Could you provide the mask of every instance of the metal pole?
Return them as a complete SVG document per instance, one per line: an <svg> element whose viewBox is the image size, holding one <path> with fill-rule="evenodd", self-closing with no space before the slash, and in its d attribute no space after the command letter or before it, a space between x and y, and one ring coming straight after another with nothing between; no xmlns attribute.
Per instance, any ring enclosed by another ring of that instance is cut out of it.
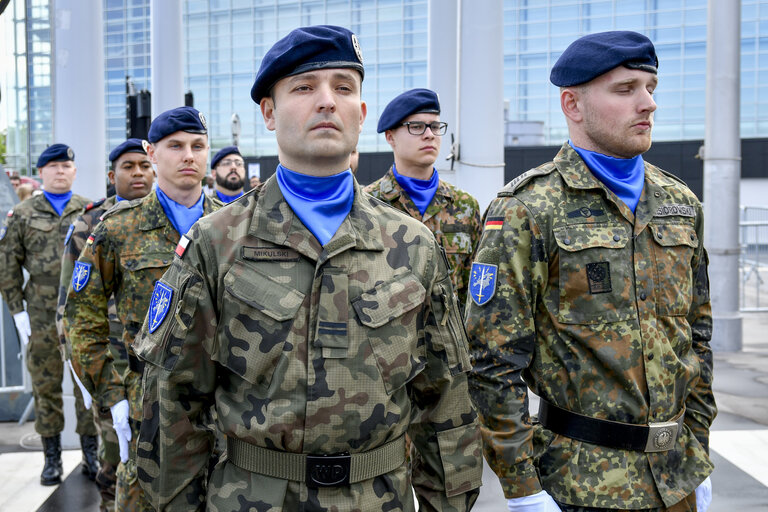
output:
<svg viewBox="0 0 768 512"><path fill-rule="evenodd" d="M740 144L740 2L724 2L720 0L708 0L708 13L706 111L706 125L704 155L704 172L705 242L710 258L709 272L714 325L711 345L716 351L738 351L742 349L742 320L739 310L739 249L738 232L739 220Z"/></svg>
<svg viewBox="0 0 768 512"><path fill-rule="evenodd" d="M151 0L150 4L151 28L151 102L152 118L167 110L179 107L184 105L183 66L184 61L182 19L182 0Z"/></svg>

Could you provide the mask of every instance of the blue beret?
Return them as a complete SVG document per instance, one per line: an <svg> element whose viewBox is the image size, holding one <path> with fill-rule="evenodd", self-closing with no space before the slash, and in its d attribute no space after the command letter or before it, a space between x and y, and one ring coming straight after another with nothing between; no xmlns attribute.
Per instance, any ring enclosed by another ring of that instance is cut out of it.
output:
<svg viewBox="0 0 768 512"><path fill-rule="evenodd" d="M440 108L439 99L437 93L431 90L422 88L417 88L404 92L395 98L386 106L379 119L376 132L380 133L398 126L402 120L411 115L417 113L431 113L440 114Z"/></svg>
<svg viewBox="0 0 768 512"><path fill-rule="evenodd" d="M149 142L155 143L167 136L178 131L182 131L197 134L207 134L207 125L204 115L193 107L185 106L166 111L157 116L151 123L148 135Z"/></svg>
<svg viewBox="0 0 768 512"><path fill-rule="evenodd" d="M313 70L331 68L353 68L364 77L363 60L357 36L346 28L327 25L319 25L295 29L276 43L264 56L251 91L252 98L258 105L264 97L269 96L270 90L279 79Z"/></svg>
<svg viewBox="0 0 768 512"><path fill-rule="evenodd" d="M64 144L58 143L47 147L40 155L37 162L36 167L40 168L44 167L47 163L54 161L74 161L74 151L68 146Z"/></svg>
<svg viewBox="0 0 768 512"><path fill-rule="evenodd" d="M211 161L211 169L215 168L218 163L222 159L226 156L233 154L241 155L237 146L228 146L223 148L215 154Z"/></svg>
<svg viewBox="0 0 768 512"><path fill-rule="evenodd" d="M550 80L555 86L565 87L583 84L621 65L631 69L638 69L656 74L658 66L658 59L652 42L645 36L639 33L630 31L611 31L587 35L573 42L562 54L551 70Z"/></svg>
<svg viewBox="0 0 768 512"><path fill-rule="evenodd" d="M119 157L125 153L135 153L146 154L143 144L143 140L136 138L129 138L111 151L109 155L109 160L114 163Z"/></svg>

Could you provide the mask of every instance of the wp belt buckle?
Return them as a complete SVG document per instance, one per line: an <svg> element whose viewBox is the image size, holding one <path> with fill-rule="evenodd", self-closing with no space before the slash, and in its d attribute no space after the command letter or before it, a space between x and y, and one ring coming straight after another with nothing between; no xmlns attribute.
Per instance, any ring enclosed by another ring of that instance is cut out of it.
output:
<svg viewBox="0 0 768 512"><path fill-rule="evenodd" d="M329 455L307 455L306 460L306 482L307 486L312 488L348 486L350 482L351 457L349 453L344 452L339 454Z"/></svg>
<svg viewBox="0 0 768 512"><path fill-rule="evenodd" d="M680 420L676 421L653 423L648 423L648 432L646 444L644 452L661 452L670 450L673 446L676 440L680 430Z"/></svg>

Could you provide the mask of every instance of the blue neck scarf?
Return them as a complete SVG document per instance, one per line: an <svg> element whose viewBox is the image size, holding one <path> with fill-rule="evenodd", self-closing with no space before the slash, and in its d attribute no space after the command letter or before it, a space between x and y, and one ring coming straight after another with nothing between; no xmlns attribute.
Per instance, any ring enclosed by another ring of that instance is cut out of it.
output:
<svg viewBox="0 0 768 512"><path fill-rule="evenodd" d="M392 171L397 182L406 192L417 207L422 217L433 199L439 186L439 178L437 170L434 168L431 178L427 180L423 180L400 175L393 164Z"/></svg>
<svg viewBox="0 0 768 512"><path fill-rule="evenodd" d="M115 197L116 195L116 201L119 202L125 200L125 199L116 194Z"/></svg>
<svg viewBox="0 0 768 512"><path fill-rule="evenodd" d="M202 194L196 204L189 208L176 202L169 197L158 187L156 191L157 198L170 221L180 235L186 234L192 226L203 214L203 210L204 194Z"/></svg>
<svg viewBox="0 0 768 512"><path fill-rule="evenodd" d="M593 174L634 212L639 201L644 183L644 162L641 155L628 159L616 158L577 147L569 140L569 144L579 155Z"/></svg>
<svg viewBox="0 0 768 512"><path fill-rule="evenodd" d="M227 203L231 202L235 200L243 195L243 194L242 190L239 194L233 195L228 195L224 194L217 190L215 190L215 192L218 197L222 202Z"/></svg>
<svg viewBox="0 0 768 512"><path fill-rule="evenodd" d="M45 191L43 193L46 198L59 216L61 216L72 196L72 190L62 194L57 194Z"/></svg>
<svg viewBox="0 0 768 512"><path fill-rule="evenodd" d="M327 244L336 232L351 210L354 199L354 177L349 169L336 175L321 177L306 175L292 171L279 164L277 168L276 176L279 187L285 199L294 212L302 222L313 234L322 245Z"/></svg>

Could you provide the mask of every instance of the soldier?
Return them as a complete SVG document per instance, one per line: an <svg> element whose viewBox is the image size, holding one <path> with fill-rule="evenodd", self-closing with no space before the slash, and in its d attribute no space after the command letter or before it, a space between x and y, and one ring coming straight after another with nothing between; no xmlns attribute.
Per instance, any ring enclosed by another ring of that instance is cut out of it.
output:
<svg viewBox="0 0 768 512"><path fill-rule="evenodd" d="M366 187L365 191L424 223L432 232L447 254L451 267L452 282L462 308L467 296L467 283L471 258L481 234L481 221L477 200L469 194L440 179L434 165L439 153L442 135L446 133L447 123L440 122L440 106L437 94L429 89L412 89L401 94L391 101L384 110L378 122L377 132L383 132L394 153L394 164L383 177Z"/></svg>
<svg viewBox="0 0 768 512"><path fill-rule="evenodd" d="M57 317L57 327L61 344L65 347L65 359L71 362L71 345L68 341L63 324L63 317L68 288L70 284L75 263L100 217L119 201L136 199L146 196L151 191L155 176L153 168L140 139L131 138L114 148L109 156L111 163L107 178L117 193L104 200L86 205L86 211L70 227L62 260ZM102 378L106 360L98 352L85 367L81 367L77 358L72 362L74 370L87 390L95 399L94 410L102 441L99 450L100 467L96 476L96 482L100 489L102 510L114 510L116 470L120 461L118 440L112 424L112 418L109 406L104 404L101 399L106 393L107 380ZM115 307L114 296L110 296L108 304L109 322L109 361L119 375L123 372L128 363L127 354L122 339L122 328Z"/></svg>
<svg viewBox="0 0 768 512"><path fill-rule="evenodd" d="M136 480L135 451L139 423L141 419L141 380L142 365L130 346L140 327L148 308L152 287L170 265L173 253L180 237L203 215L220 206L217 200L208 198L202 193L201 180L205 173L208 150L207 130L204 116L192 107L181 107L161 113L152 123L149 130L147 152L150 161L157 166L157 190L142 199L119 202L105 214L88 239L74 269L65 308L65 327L69 334L74 358L82 368L87 368L97 359L105 362L100 376L92 375L94 389L102 390L98 396L102 404L109 406L119 444L121 462L117 468L116 510L151 510ZM121 372L113 360L109 345L108 301L114 294L117 314L123 329L122 340L128 355L128 367Z"/></svg>
<svg viewBox="0 0 768 512"><path fill-rule="evenodd" d="M487 210L484 232L472 268L467 324L474 364L470 387L484 427L485 456L499 477L511 511L558 510L696 510L696 494L703 498L713 466L708 456L709 427L717 412L712 391L711 314L701 203L679 179L646 162L640 156L650 148L658 61L652 42L640 33L621 31L588 35L572 43L552 68L551 82L560 88L560 101L571 135L553 161L525 173L505 186ZM537 422L529 417L527 385L541 398Z"/></svg>
<svg viewBox="0 0 768 512"><path fill-rule="evenodd" d="M225 203L231 202L243 195L243 189L246 180L245 169L245 162L241 155L237 146L227 146L215 154L211 161L212 174L215 181L215 193L219 200Z"/></svg>
<svg viewBox="0 0 768 512"><path fill-rule="evenodd" d="M138 355L145 360L144 411L139 444L139 479L157 510L414 510L414 502L403 449L406 430L413 440L413 487L423 509L467 511L475 501L481 481L481 448L475 413L467 392L468 351L447 264L432 234L423 225L364 193L347 167L367 110L360 98L363 73L362 59L356 36L342 27L316 26L295 29L266 52L250 95L260 106L267 128L276 132L280 163L275 174L258 188L198 224L180 242L172 267L157 285L143 330L135 344ZM208 472L214 436L208 424L212 406L227 440L227 459Z"/></svg>
<svg viewBox="0 0 768 512"><path fill-rule="evenodd" d="M4 259L0 268L0 290L13 316L21 340L27 347L27 366L32 382L35 416L35 429L42 439L45 462L41 477L41 485L55 485L61 482L62 471L60 435L64 425L62 390L63 366L56 329L56 305L62 254L67 229L89 201L83 197L72 193L71 188L76 175L73 150L65 144L54 144L44 150L36 163L43 182L44 192L18 205L8 212L5 225L0 231L0 255ZM80 437L83 454L83 472L93 479L98 468L96 428L91 411L85 409L80 389L75 389L77 425L76 430ZM25 286L22 269L29 271L29 280Z"/></svg>

